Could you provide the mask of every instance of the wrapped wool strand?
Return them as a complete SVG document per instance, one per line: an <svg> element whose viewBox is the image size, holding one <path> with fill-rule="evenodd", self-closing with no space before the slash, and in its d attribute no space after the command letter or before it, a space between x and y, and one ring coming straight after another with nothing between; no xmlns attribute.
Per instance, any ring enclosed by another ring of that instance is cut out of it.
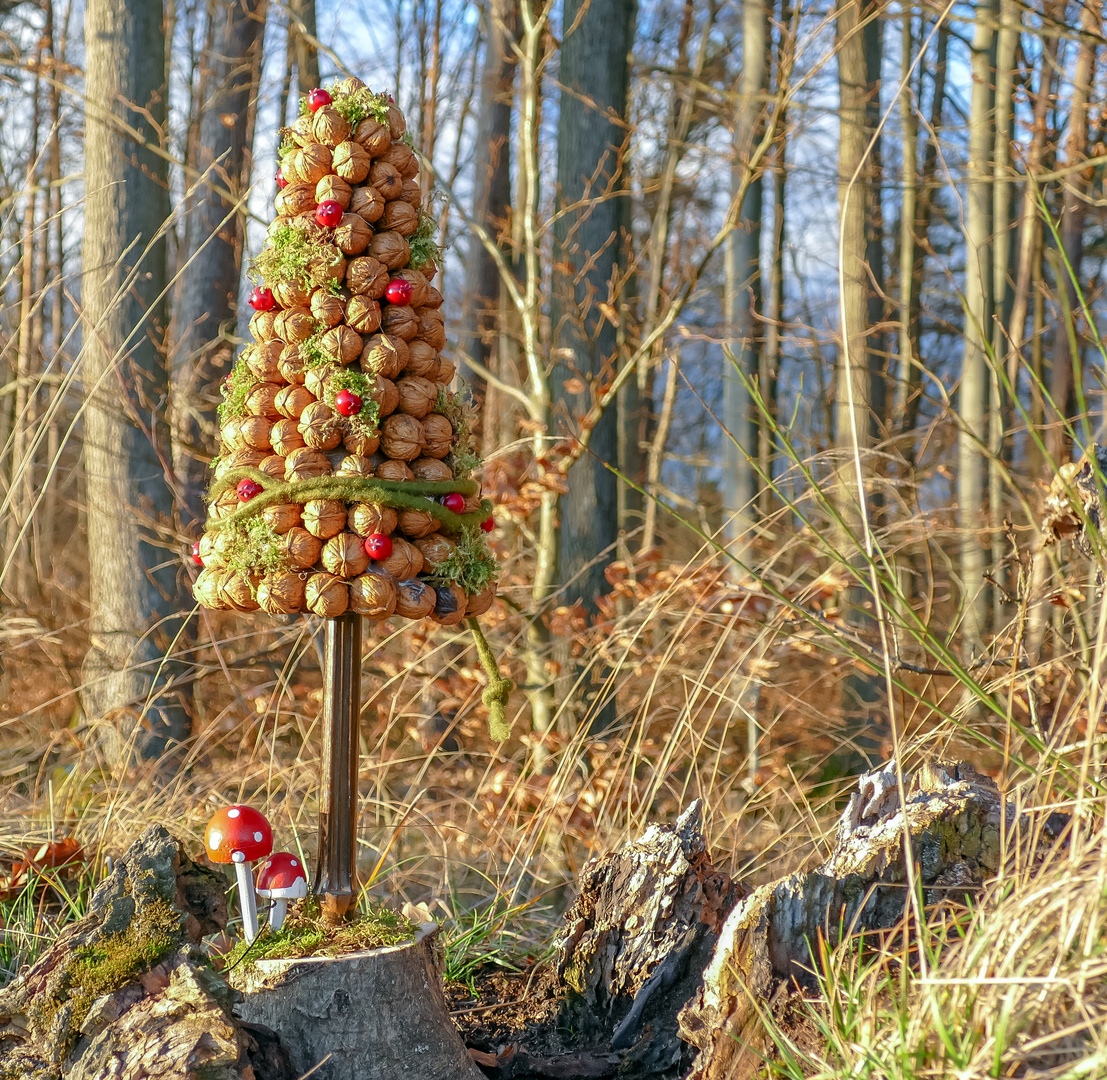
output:
<svg viewBox="0 0 1107 1080"><path fill-rule="evenodd" d="M400 198L418 211L422 206L422 190L418 182L414 180L404 180L402 185Z"/></svg>
<svg viewBox="0 0 1107 1080"><path fill-rule="evenodd" d="M386 459L377 465L374 475L378 478L392 482L409 482L414 480L414 475L407 463L400 460Z"/></svg>
<svg viewBox="0 0 1107 1080"><path fill-rule="evenodd" d="M426 378L433 379L438 370L439 364L439 357L438 352L425 342L416 339L407 344L408 358L405 366L408 373Z"/></svg>
<svg viewBox="0 0 1107 1080"><path fill-rule="evenodd" d="M378 561L376 565L390 574L397 580L412 578L421 571L423 563L422 553L412 544L402 537L393 535L392 539L393 547L392 553L388 558Z"/></svg>
<svg viewBox="0 0 1107 1080"><path fill-rule="evenodd" d="M442 460L431 458L421 457L411 463L411 469L416 479L426 482L441 482L453 479L452 470Z"/></svg>
<svg viewBox="0 0 1107 1080"><path fill-rule="evenodd" d="M435 601L434 609L431 616L434 622L446 626L459 625L466 615L467 596L460 586L453 584L445 585L434 585Z"/></svg>
<svg viewBox="0 0 1107 1080"><path fill-rule="evenodd" d="M362 574L349 582L350 608L356 613L375 620L381 620L387 618L394 613L397 601L397 592L396 583L387 572L371 566Z"/></svg>
<svg viewBox="0 0 1107 1080"><path fill-rule="evenodd" d="M296 153L295 171L300 181L314 185L331 173L333 160L333 152L331 148L318 142L308 142Z"/></svg>
<svg viewBox="0 0 1107 1080"><path fill-rule="evenodd" d="M412 292L410 306L415 309L425 306L430 287L425 277L420 271L409 269L402 269L395 272L391 277L395 280L402 280L411 286Z"/></svg>
<svg viewBox="0 0 1107 1080"><path fill-rule="evenodd" d="M352 134L352 138L372 156L377 157L387 152L391 145L392 140L388 126L372 118L365 118L358 123Z"/></svg>
<svg viewBox="0 0 1107 1080"><path fill-rule="evenodd" d="M368 458L376 452L379 446L380 436L378 430L371 433L356 432L348 430L343 433L343 447L351 455Z"/></svg>
<svg viewBox="0 0 1107 1080"><path fill-rule="evenodd" d="M388 457L396 460L408 462L420 456L424 448L424 429L422 423L409 415L398 413L387 417L381 428L381 448ZM433 457L443 457L445 454L428 454Z"/></svg>
<svg viewBox="0 0 1107 1080"><path fill-rule="evenodd" d="M433 515L426 511L401 508L398 512L398 527L407 536L414 540L425 538L437 532L441 527L441 523Z"/></svg>
<svg viewBox="0 0 1107 1080"><path fill-rule="evenodd" d="M348 528L359 536L364 538L374 533L389 535L397 528L397 514L393 508L369 503L355 503L350 506L347 517Z"/></svg>
<svg viewBox="0 0 1107 1080"><path fill-rule="evenodd" d="M251 318L249 324L250 334L256 342L268 342L276 337L275 325L277 312L273 310L256 312Z"/></svg>
<svg viewBox="0 0 1107 1080"><path fill-rule="evenodd" d="M435 609L436 597L434 590L424 582L414 577L397 582L397 600L395 613L410 620L417 620L427 617Z"/></svg>
<svg viewBox="0 0 1107 1080"><path fill-rule="evenodd" d="M289 561L293 567L301 570L310 568L318 562L322 548L322 540L314 536L301 526L295 526L282 536L283 547Z"/></svg>
<svg viewBox="0 0 1107 1080"><path fill-rule="evenodd" d="M350 184L344 179L329 173L316 183L315 194L317 204L329 201L337 202L345 212L348 208L352 198L353 190Z"/></svg>
<svg viewBox="0 0 1107 1080"><path fill-rule="evenodd" d="M322 617L333 618L342 614L347 610L349 603L349 590L344 582L330 573L315 573L308 578L305 589L305 605L309 611Z"/></svg>
<svg viewBox="0 0 1107 1080"><path fill-rule="evenodd" d="M418 376L407 376L396 383L399 394L399 410L419 420L423 419L435 406L438 389L437 385L429 380Z"/></svg>
<svg viewBox="0 0 1107 1080"><path fill-rule="evenodd" d="M336 146L333 155L333 168L335 173L350 184L360 184L369 174L372 163L372 155L357 141L347 140Z"/></svg>
<svg viewBox="0 0 1107 1080"><path fill-rule="evenodd" d="M284 535L293 528L301 526L302 520L300 505L292 503L284 503L267 507L262 511L261 518L279 535Z"/></svg>
<svg viewBox="0 0 1107 1080"><path fill-rule="evenodd" d="M303 610L305 603L305 582L297 573L290 571L277 571L264 576L258 587L257 599L262 610L275 615L281 614L286 615L294 614Z"/></svg>
<svg viewBox="0 0 1107 1080"><path fill-rule="evenodd" d="M411 236L419 227L419 212L412 207L409 203L398 197L386 202L381 219L382 227L396 232L405 237Z"/></svg>
<svg viewBox="0 0 1107 1080"><path fill-rule="evenodd" d="M221 456L215 472L218 478L233 470L246 467L255 468L268 455L263 451L247 447L233 450L229 453Z"/></svg>
<svg viewBox="0 0 1107 1080"><path fill-rule="evenodd" d="M251 346L243 352L242 357L251 371L263 382L275 382L280 378L279 367L280 356L284 345L278 338L262 343L258 343Z"/></svg>
<svg viewBox="0 0 1107 1080"><path fill-rule="evenodd" d="M373 186L354 188L348 209L359 216L368 224L373 225L379 220L383 213L385 202L383 197Z"/></svg>
<svg viewBox="0 0 1107 1080"><path fill-rule="evenodd" d="M287 217L293 217L314 209L316 204L315 199L315 183L296 182L289 184L278 192L274 201L275 208L278 214Z"/></svg>
<svg viewBox="0 0 1107 1080"><path fill-rule="evenodd" d="M372 227L357 213L344 213L338 226L335 230L334 239L335 244L344 254L353 256L360 255L369 245L373 235Z"/></svg>
<svg viewBox="0 0 1107 1080"><path fill-rule="evenodd" d="M434 458L444 458L451 451L454 435L453 428L448 418L438 413L431 413L422 420L422 441L426 456Z"/></svg>
<svg viewBox="0 0 1107 1080"><path fill-rule="evenodd" d="M271 421L278 419L281 414L275 404L276 396L285 388L281 385L274 383L256 383L247 393L243 402L243 407L249 415L266 418Z"/></svg>
<svg viewBox="0 0 1107 1080"><path fill-rule="evenodd" d="M316 399L303 385L293 384L282 388L276 396L274 404L280 416L294 421L298 421L305 408Z"/></svg>
<svg viewBox="0 0 1107 1080"><path fill-rule="evenodd" d="M451 361L443 357L439 357L437 362L434 380L437 384L445 386L451 383L456 373L456 365Z"/></svg>
<svg viewBox="0 0 1107 1080"><path fill-rule="evenodd" d="M374 477L374 463L371 457L366 455L348 454L342 460L335 472L336 477Z"/></svg>
<svg viewBox="0 0 1107 1080"><path fill-rule="evenodd" d="M285 460L285 479L289 482L311 479L331 475L332 471L330 462L326 455L320 451L306 446L291 452Z"/></svg>
<svg viewBox="0 0 1107 1080"><path fill-rule="evenodd" d="M366 339L360 357L360 365L363 372L393 379L407 366L409 359L409 351L407 343L403 339L378 333Z"/></svg>
<svg viewBox="0 0 1107 1080"><path fill-rule="evenodd" d="M346 307L346 322L353 330L363 335L371 335L381 327L382 321L382 313L380 304L364 295L355 295L348 300Z"/></svg>
<svg viewBox="0 0 1107 1080"><path fill-rule="evenodd" d="M258 578L242 570L228 570L223 572L220 579L219 596L230 608L242 612L258 610L259 605L256 598Z"/></svg>
<svg viewBox="0 0 1107 1080"><path fill-rule="evenodd" d="M343 324L339 324L323 334L319 341L320 347L324 352L346 366L358 359L363 345L362 338L358 332L349 326Z"/></svg>
<svg viewBox="0 0 1107 1080"><path fill-rule="evenodd" d="M273 284L272 289L273 295L280 308L306 307L309 302L311 290L298 281L281 281Z"/></svg>
<svg viewBox="0 0 1107 1080"><path fill-rule="evenodd" d="M350 131L350 124L333 105L327 105L315 111L311 126L312 134L317 141L333 150L348 138Z"/></svg>
<svg viewBox="0 0 1107 1080"><path fill-rule="evenodd" d="M317 328L310 310L305 307L297 307L281 311L277 317L275 327L277 335L287 343L299 343L305 341L315 333Z"/></svg>
<svg viewBox="0 0 1107 1080"><path fill-rule="evenodd" d="M397 409L399 402L399 392L394 382L382 376L376 376L373 381L373 388L369 396L375 401L378 407L378 415L381 419L389 416ZM389 458L396 456L388 454Z"/></svg>
<svg viewBox="0 0 1107 1080"><path fill-rule="evenodd" d="M486 587L479 592L468 596L466 607L466 617L476 617L487 612L495 601L496 593L495 584Z"/></svg>
<svg viewBox="0 0 1107 1080"><path fill-rule="evenodd" d="M409 305L403 305L387 304L383 310L380 324L383 333L400 338L407 342L413 341L419 331L419 323L414 311Z"/></svg>
<svg viewBox="0 0 1107 1080"><path fill-rule="evenodd" d="M333 449L339 445L342 440L341 430L332 409L325 402L317 400L305 408L300 417L299 429L306 446L320 451Z"/></svg>
<svg viewBox="0 0 1107 1080"><path fill-rule="evenodd" d="M258 470L278 480L283 480L285 472L285 459L279 455L275 454L271 454L263 458L264 459L257 465Z"/></svg>
<svg viewBox="0 0 1107 1080"><path fill-rule="evenodd" d="M362 256L351 261L347 270L346 287L352 295L364 295L374 300L381 300L391 280L388 269L376 259L370 256Z"/></svg>
<svg viewBox="0 0 1107 1080"><path fill-rule="evenodd" d="M394 104L390 104L388 111L388 123L390 135L393 142L399 141L407 131L406 120L402 112Z"/></svg>
<svg viewBox="0 0 1107 1080"><path fill-rule="evenodd" d="M441 312L436 309L423 308L416 313L417 323L417 337L426 342L434 348L441 351L446 345L447 339Z"/></svg>
<svg viewBox="0 0 1107 1080"><path fill-rule="evenodd" d="M423 555L424 561L424 572L433 573L444 563L448 560L456 548L456 544L444 536L436 534L413 538L413 542Z"/></svg>
<svg viewBox="0 0 1107 1080"><path fill-rule="evenodd" d="M392 231L384 231L376 234L370 242L367 250L369 255L375 258L390 270L395 270L407 265L411 257L410 246L405 238Z"/></svg>
<svg viewBox="0 0 1107 1080"><path fill-rule="evenodd" d="M403 178L395 167L386 161L379 159L373 163L369 176L370 185L376 189L386 202L399 198L402 193Z"/></svg>
<svg viewBox="0 0 1107 1080"><path fill-rule="evenodd" d="M350 579L364 572L369 563L369 557L365 551L362 538L352 532L343 531L332 537L324 544L321 556L322 563L329 572L342 579Z"/></svg>
<svg viewBox="0 0 1107 1080"><path fill-rule="evenodd" d="M319 287L310 297L310 309L317 322L321 323L328 329L335 327L342 322L344 313L344 304L340 297L325 289Z"/></svg>
<svg viewBox="0 0 1107 1080"><path fill-rule="evenodd" d="M342 531L346 523L346 509L343 501L331 499L316 499L305 502L302 509L303 527L314 536L324 540L328 540Z"/></svg>

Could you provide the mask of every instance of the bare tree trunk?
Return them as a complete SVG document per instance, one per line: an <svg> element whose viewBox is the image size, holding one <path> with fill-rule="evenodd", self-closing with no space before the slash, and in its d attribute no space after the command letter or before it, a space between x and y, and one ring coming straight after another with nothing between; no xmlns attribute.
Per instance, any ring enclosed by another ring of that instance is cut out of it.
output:
<svg viewBox="0 0 1107 1080"><path fill-rule="evenodd" d="M892 413L897 434L903 435L909 397L914 386L914 372L918 362L912 330L911 317L913 303L914 267L917 246L915 229L917 212L918 174L917 149L918 124L916 108L909 81L915 46L913 31L913 10L908 5L901 14L901 80L904 84L900 94L900 107L902 138L902 199L900 209L899 250L899 368Z"/></svg>
<svg viewBox="0 0 1107 1080"><path fill-rule="evenodd" d="M977 6L972 52L972 90L969 121L969 151L965 230L966 242L964 353L958 405L960 422L957 488L961 546L961 574L963 633L967 650L980 649L988 628L989 608L984 590L985 550L979 531L986 506L986 455L988 435L985 415L989 398L989 365L985 345L992 337L992 157L994 150L993 122L996 0L985 0Z"/></svg>
<svg viewBox="0 0 1107 1080"><path fill-rule="evenodd" d="M190 530L199 526L206 516L203 495L207 482L208 463L218 444L216 409L220 378L230 370L238 301L245 205L239 205L250 185L251 166L247 133L251 99L257 95L267 0L214 0L212 14L215 24L212 51L201 60L205 78L200 104L200 131L194 165L202 175L186 225L186 240L175 304L171 375L173 391L174 465L184 493L183 522Z"/></svg>
<svg viewBox="0 0 1107 1080"><path fill-rule="evenodd" d="M304 96L319 85L319 71L317 47L315 43L317 34L316 5L315 0L289 0L289 33L294 52L299 93Z"/></svg>
<svg viewBox="0 0 1107 1080"><path fill-rule="evenodd" d="M83 246L84 383L87 397L84 450L87 489L90 598L90 647L85 659L82 704L92 724L116 712L114 732L106 724L107 751L117 762L126 759L133 743L144 756L159 757L171 742L189 734L189 718L177 695L165 689L176 668L164 655L179 627L172 516L174 499L167 480L169 443L165 414L168 380L164 354L166 263L164 229L169 213L166 159L155 151L164 135L165 116L163 9L160 0L90 0L86 13L87 84L85 228ZM122 133L120 123L138 128L146 144L137 143Z"/></svg>

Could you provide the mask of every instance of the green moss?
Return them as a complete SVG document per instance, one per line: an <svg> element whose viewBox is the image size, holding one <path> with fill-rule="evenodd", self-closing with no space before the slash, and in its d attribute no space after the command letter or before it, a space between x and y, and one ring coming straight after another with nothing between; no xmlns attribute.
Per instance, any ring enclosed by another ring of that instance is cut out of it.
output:
<svg viewBox="0 0 1107 1080"><path fill-rule="evenodd" d="M474 448L474 431L477 420L475 405L468 393L451 392L440 385L436 398L435 410L449 419L455 431L455 441L447 460L455 476L461 479L467 479L484 464Z"/></svg>
<svg viewBox="0 0 1107 1080"><path fill-rule="evenodd" d="M315 956L334 956L376 948L397 945L414 939L416 926L400 914L383 906L370 905L367 911L358 913L353 919L333 928L322 921L318 901L311 896L298 910L291 911L280 932L274 933L265 926L253 943L240 942L227 956L226 970L268 959L288 959Z"/></svg>
<svg viewBox="0 0 1107 1080"><path fill-rule="evenodd" d="M405 132L401 137L400 142L414 150L414 139L410 132Z"/></svg>
<svg viewBox="0 0 1107 1080"><path fill-rule="evenodd" d="M446 460L456 479L469 479L473 473L482 468L484 463L480 455L468 448L458 444L449 454Z"/></svg>
<svg viewBox="0 0 1107 1080"><path fill-rule="evenodd" d="M481 591L498 578L499 566L495 556L489 548L483 533L478 527L467 527L456 537L456 546L447 559L439 565L433 576L433 580L459 585L467 594L474 594Z"/></svg>
<svg viewBox="0 0 1107 1080"><path fill-rule="evenodd" d="M436 224L434 217L423 209L420 213L420 222L418 228L409 238L409 245L411 253L409 267L414 270L418 270L429 261L439 262L440 258L440 249L434 239Z"/></svg>
<svg viewBox="0 0 1107 1080"><path fill-rule="evenodd" d="M248 275L252 281L283 282L297 282L308 288L326 284L329 288L333 278L324 274L321 267L329 265L336 250L323 242L307 228L290 225L283 225L274 230L265 247L251 263Z"/></svg>
<svg viewBox="0 0 1107 1080"><path fill-rule="evenodd" d="M362 407L359 413L344 419L344 424L353 435L369 437L377 433L379 420L379 404L370 397L375 386L372 377L352 368L343 367L333 374L324 390L324 401L332 410L336 410L335 400L338 392L345 389L357 394L362 400Z"/></svg>
<svg viewBox="0 0 1107 1080"><path fill-rule="evenodd" d="M322 338L325 331L318 330L300 345L300 354L303 358L307 366L311 367L333 362L340 362L338 357L332 355L325 350L322 345Z"/></svg>
<svg viewBox="0 0 1107 1080"><path fill-rule="evenodd" d="M279 537L262 517L254 517L231 527L232 539L220 543L221 551L227 567L257 573L266 573L290 568L287 552Z"/></svg>
<svg viewBox="0 0 1107 1080"><path fill-rule="evenodd" d="M367 86L348 94L337 93L339 83L335 82L329 89L333 99L333 106L348 122L353 127L366 117L370 117L387 126L390 102L387 93L383 92L375 94Z"/></svg>
<svg viewBox="0 0 1107 1080"><path fill-rule="evenodd" d="M245 400L251 389L261 381L240 356L233 368L228 379L224 381L222 388L223 400L218 407L217 412L220 424L231 418L245 416Z"/></svg>

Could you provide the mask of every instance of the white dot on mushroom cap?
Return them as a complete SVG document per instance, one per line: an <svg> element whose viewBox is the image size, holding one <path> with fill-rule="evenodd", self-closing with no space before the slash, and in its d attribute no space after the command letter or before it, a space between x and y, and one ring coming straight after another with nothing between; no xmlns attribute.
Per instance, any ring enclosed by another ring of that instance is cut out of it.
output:
<svg viewBox="0 0 1107 1080"><path fill-rule="evenodd" d="M255 831L253 835L255 842L261 842L263 838L263 834L259 831Z"/></svg>
<svg viewBox="0 0 1107 1080"><path fill-rule="evenodd" d="M245 857L243 851L232 851L232 861L236 862L236 863L245 861Z"/></svg>
<svg viewBox="0 0 1107 1080"><path fill-rule="evenodd" d="M291 859L290 862L290 866L293 867L297 867L298 865L297 860L295 859Z"/></svg>
<svg viewBox="0 0 1107 1080"><path fill-rule="evenodd" d="M222 841L222 834L217 831L212 831L209 836L208 845L213 850L217 850Z"/></svg>
<svg viewBox="0 0 1107 1080"><path fill-rule="evenodd" d="M267 870L273 865L272 860L267 860L265 864L264 865L263 869Z"/></svg>
<svg viewBox="0 0 1107 1080"><path fill-rule="evenodd" d="M240 816L241 812L239 808L235 807L228 810L228 817L232 818L236 818Z"/></svg>

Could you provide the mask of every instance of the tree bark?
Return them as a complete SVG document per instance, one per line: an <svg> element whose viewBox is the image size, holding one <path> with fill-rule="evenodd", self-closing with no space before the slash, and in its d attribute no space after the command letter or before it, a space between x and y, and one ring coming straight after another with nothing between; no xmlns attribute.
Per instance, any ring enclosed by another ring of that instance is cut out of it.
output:
<svg viewBox="0 0 1107 1080"><path fill-rule="evenodd" d="M201 175L186 220L186 238L176 296L171 367L174 431L174 465L185 496L182 514L186 528L197 528L207 516L202 496L207 484L208 464L219 442L215 411L220 378L229 371L233 347L227 336L234 336L240 277L245 206L239 205L250 185L249 120L258 85L267 0L215 0L212 10L213 47L201 61L205 76L201 93L199 133L193 164Z"/></svg>
<svg viewBox="0 0 1107 1080"><path fill-rule="evenodd" d="M305 95L318 86L320 77L316 42L317 26L315 0L289 0L289 36L297 70L298 87L300 95Z"/></svg>
<svg viewBox="0 0 1107 1080"><path fill-rule="evenodd" d="M83 242L84 383L86 394L84 461L87 482L90 601L90 645L84 665L83 709L93 725L114 713L115 724L104 724L105 752L118 763L136 747L144 756L159 757L171 742L188 736L189 717L178 695L165 689L176 668L164 655L179 626L176 547L170 521L175 501L168 481L169 443L165 414L168 382L164 353L166 265L164 226L169 215L166 159L154 151L165 132L164 43L161 0L90 0L86 13L87 75L85 232ZM123 131L124 126L138 130L140 142Z"/></svg>

